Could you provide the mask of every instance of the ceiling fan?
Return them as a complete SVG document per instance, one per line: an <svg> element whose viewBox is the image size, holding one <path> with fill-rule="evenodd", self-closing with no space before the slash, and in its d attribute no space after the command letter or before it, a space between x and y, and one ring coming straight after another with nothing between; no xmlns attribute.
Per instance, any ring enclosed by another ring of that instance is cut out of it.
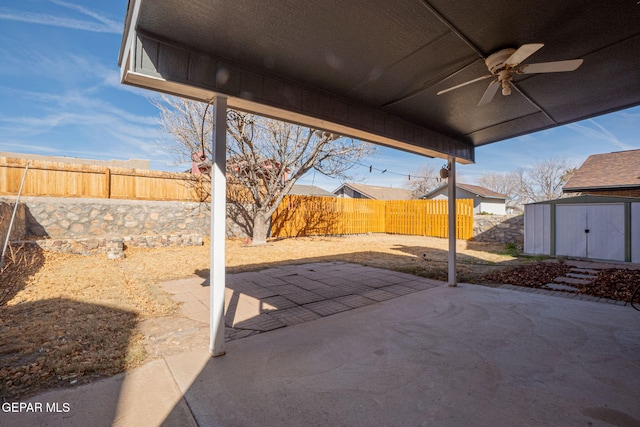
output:
<svg viewBox="0 0 640 427"><path fill-rule="evenodd" d="M493 99L499 88L502 88L502 94L506 96L510 95L513 75L520 74L549 73L575 71L582 63L584 59L578 59L528 64L521 63L545 45L537 42L537 44L525 44L516 49L510 48L501 50L492 54L485 59L485 63L488 69L491 74L486 75L449 88L439 91L436 95L440 95L478 81L490 78L497 78L489 84L478 105L479 106L485 105Z"/></svg>

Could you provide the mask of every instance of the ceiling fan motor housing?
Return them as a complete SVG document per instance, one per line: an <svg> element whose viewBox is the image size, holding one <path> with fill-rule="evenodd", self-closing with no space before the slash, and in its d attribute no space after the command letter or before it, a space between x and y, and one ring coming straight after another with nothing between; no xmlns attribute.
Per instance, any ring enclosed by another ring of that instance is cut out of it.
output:
<svg viewBox="0 0 640 427"><path fill-rule="evenodd" d="M506 68L504 62L517 50L512 48L508 48L499 51L493 54L486 58L485 63L492 74L497 74Z"/></svg>

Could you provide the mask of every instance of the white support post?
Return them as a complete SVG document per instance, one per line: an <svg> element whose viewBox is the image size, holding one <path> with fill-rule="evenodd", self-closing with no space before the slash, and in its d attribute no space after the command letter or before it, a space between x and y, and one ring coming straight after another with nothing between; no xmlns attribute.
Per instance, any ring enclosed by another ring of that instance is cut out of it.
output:
<svg viewBox="0 0 640 427"><path fill-rule="evenodd" d="M210 352L213 357L225 355L225 330L224 311L225 289L225 249L226 227L226 127L227 98L218 96L213 100L213 116L212 158L211 207L210 265Z"/></svg>
<svg viewBox="0 0 640 427"><path fill-rule="evenodd" d="M456 174L455 157L449 155L448 188L448 229L449 241L448 264L448 286L455 287L457 286L456 270L456 219L457 215L456 206Z"/></svg>

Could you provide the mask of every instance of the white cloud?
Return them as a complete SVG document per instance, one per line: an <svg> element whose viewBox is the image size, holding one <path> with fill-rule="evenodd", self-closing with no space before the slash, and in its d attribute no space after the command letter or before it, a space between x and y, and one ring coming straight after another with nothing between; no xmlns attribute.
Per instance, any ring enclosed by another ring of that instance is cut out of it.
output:
<svg viewBox="0 0 640 427"><path fill-rule="evenodd" d="M34 24L66 28L77 30L94 32L120 34L122 33L123 25L99 13L78 5L57 0L51 2L68 10L74 10L87 17L92 18L92 20L78 19L52 14L36 13L6 8L0 8L0 20L9 20Z"/></svg>
<svg viewBox="0 0 640 427"><path fill-rule="evenodd" d="M623 150L628 150L632 148L631 146L622 142L611 132L606 128L592 119L567 125L567 128L593 139L601 140L613 145ZM592 127L588 126L589 123Z"/></svg>

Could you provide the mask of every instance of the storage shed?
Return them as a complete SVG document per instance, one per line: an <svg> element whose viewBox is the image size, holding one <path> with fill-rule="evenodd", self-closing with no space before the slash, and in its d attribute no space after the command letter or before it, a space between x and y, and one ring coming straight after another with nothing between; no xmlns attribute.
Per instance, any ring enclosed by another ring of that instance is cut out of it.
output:
<svg viewBox="0 0 640 427"><path fill-rule="evenodd" d="M525 253L530 254L560 256L589 259L633 262L640 263L640 198L595 196L588 195L570 198L560 199L529 204L525 206Z"/></svg>

